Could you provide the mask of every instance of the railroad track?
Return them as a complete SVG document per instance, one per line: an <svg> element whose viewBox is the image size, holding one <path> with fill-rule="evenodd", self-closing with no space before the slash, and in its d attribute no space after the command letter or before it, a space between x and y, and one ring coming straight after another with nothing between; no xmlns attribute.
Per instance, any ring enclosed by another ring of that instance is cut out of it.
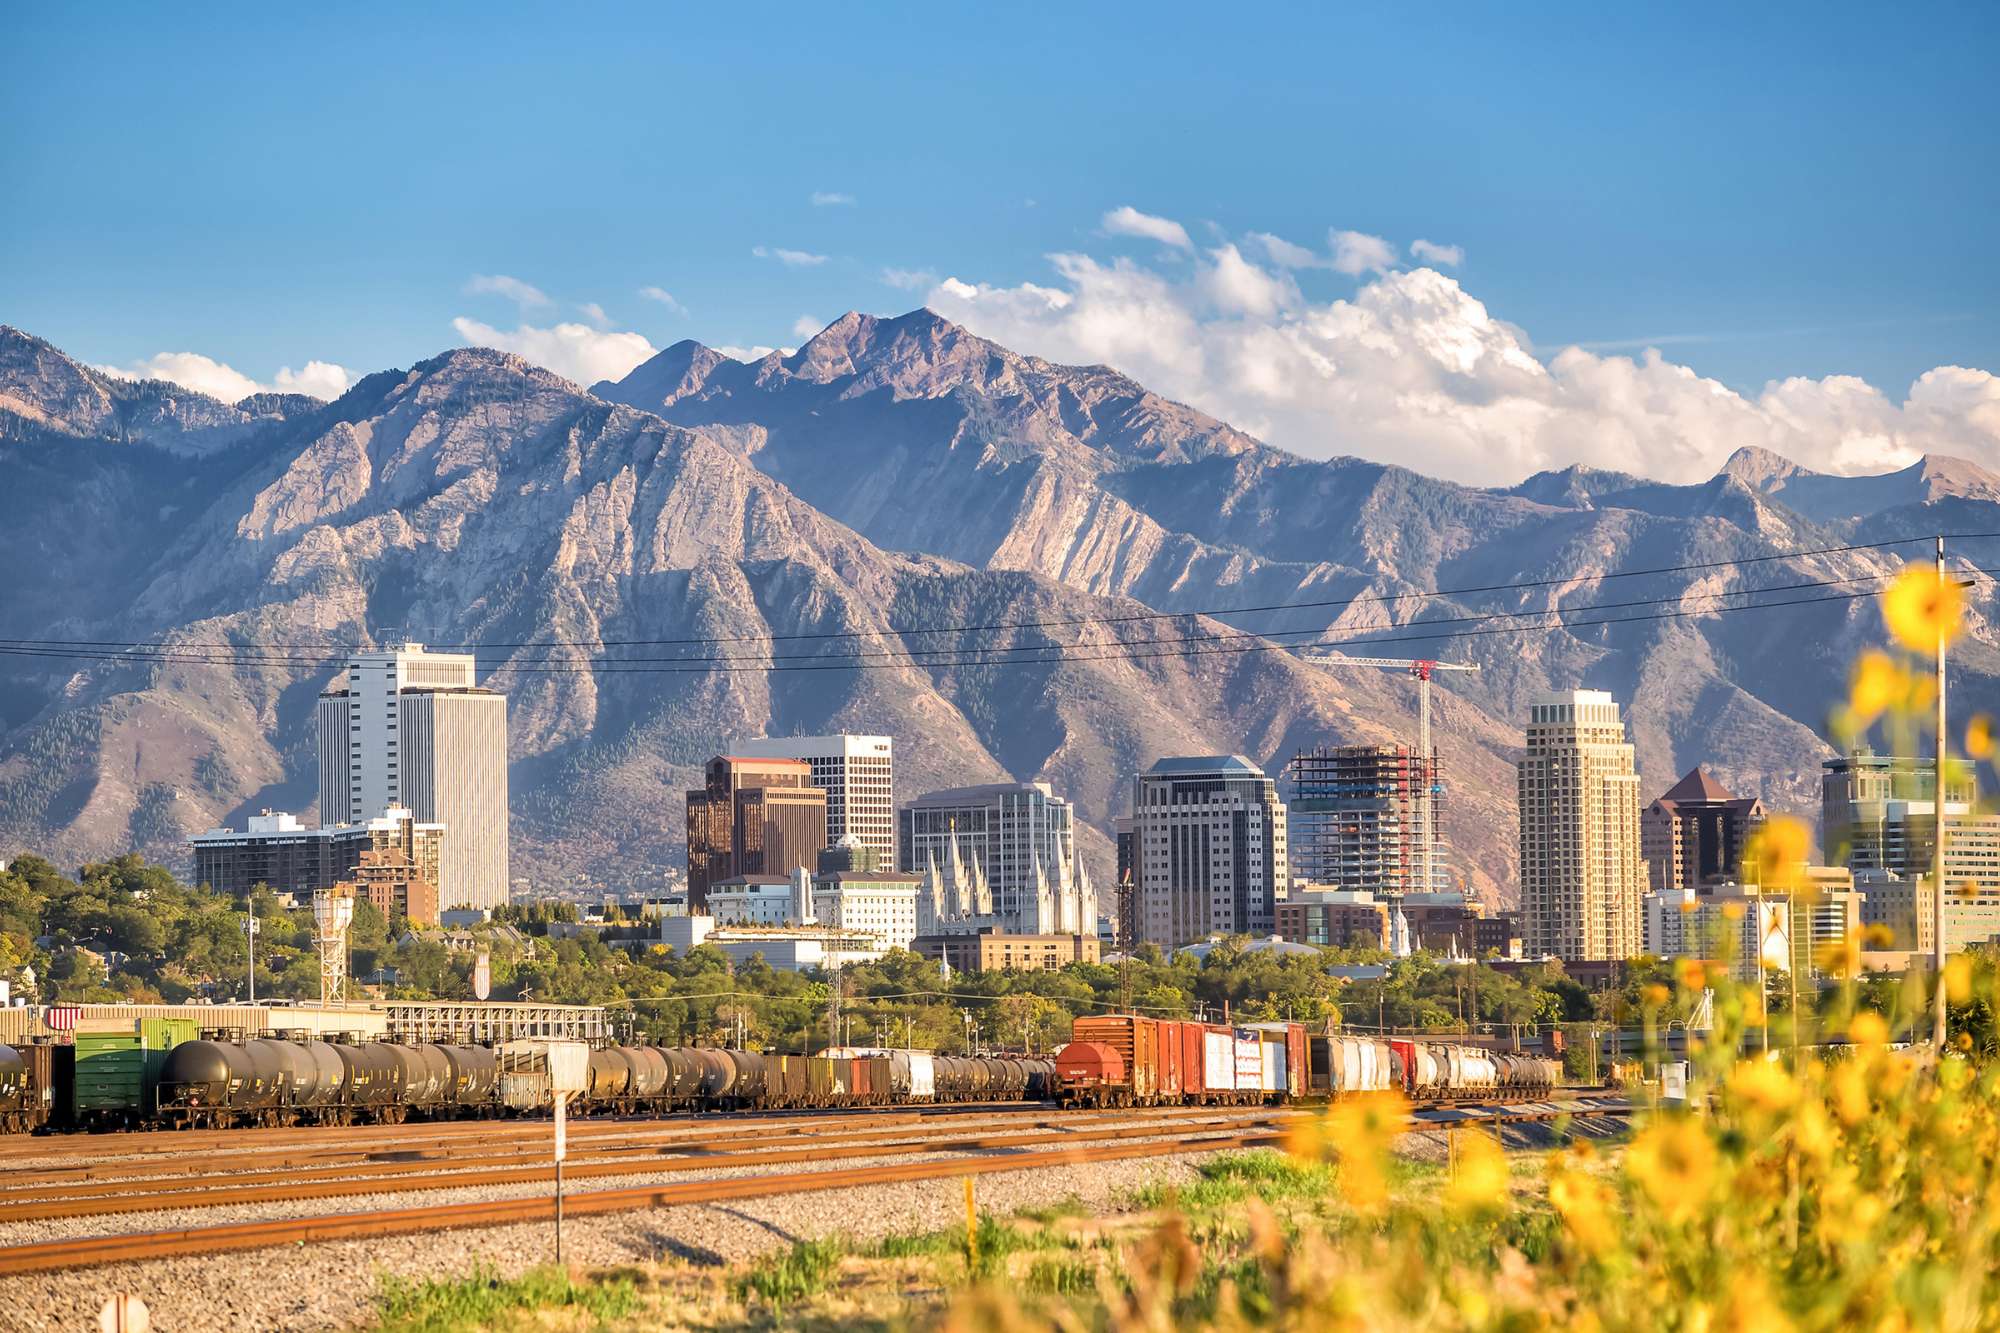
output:
<svg viewBox="0 0 2000 1333"><path fill-rule="evenodd" d="M1168 1134L1131 1142L1129 1127L1112 1142L1076 1143L1060 1149L831 1168L825 1170L686 1181L564 1194L565 1215L590 1216L649 1208L727 1202L872 1185L934 1180L1198 1152L1212 1152L1281 1145L1286 1134L1275 1126L1189 1125L1169 1128ZM433 1205L48 1241L0 1248L0 1277L128 1261L248 1250L321 1241L372 1238L453 1229L534 1223L554 1218L554 1197L540 1196ZM1623 1116L1633 1112L1630 1104L1595 1102L1527 1108L1434 1107L1411 1116L1410 1129L1432 1131L1464 1124L1504 1125L1545 1122L1575 1116Z"/></svg>
<svg viewBox="0 0 2000 1333"><path fill-rule="evenodd" d="M315 1126L188 1130L159 1129L105 1133L72 1133L0 1136L0 1162L91 1152L109 1156L181 1155L204 1149L220 1152L304 1146L378 1145L388 1138L405 1143L418 1138L447 1142L467 1139L490 1140L507 1137L548 1136L549 1119L545 1117L412 1121L401 1125ZM1048 1104L1018 1102L957 1102L915 1107L797 1109L704 1114L685 1112L623 1116L571 1116L569 1133L576 1138L644 1127L677 1126L705 1129L733 1126L768 1128L791 1124L882 1123L889 1120L913 1123L939 1117L1049 1110Z"/></svg>
<svg viewBox="0 0 2000 1333"><path fill-rule="evenodd" d="M542 1160L552 1131L548 1121L542 1121L498 1135L432 1134L433 1125L384 1128L365 1141L335 1147L314 1142L264 1150L197 1153L158 1152L138 1161L113 1153L95 1160L73 1161L74 1153L43 1154L43 1160L15 1168L28 1185L0 1189L0 1199L20 1190L80 1181L118 1181L222 1171L239 1174L263 1170L467 1160L461 1154L468 1145L482 1150L481 1159ZM692 1152L713 1151L721 1144L770 1143L777 1139L833 1143L903 1127L914 1133L945 1132L962 1123L1018 1119L1025 1128L1108 1120L1130 1123L1135 1114L1164 1119L1216 1113L1218 1108L1151 1108L1142 1112L1060 1112L1036 1105L1034 1113L970 1110L949 1116L892 1113L828 1121L815 1117L745 1126L733 1121L662 1121L571 1122L569 1138L571 1154L668 1149L682 1143ZM65 1148L74 1141L57 1140Z"/></svg>
<svg viewBox="0 0 2000 1333"><path fill-rule="evenodd" d="M517 1164L523 1156L402 1160L320 1168L259 1179L232 1173L151 1181L93 1181L64 1185L32 1180L0 1190L0 1221L10 1223L186 1208L204 1208L322 1198L422 1192L456 1188L554 1183L546 1147L530 1155L533 1164ZM695 1171L718 1171L821 1161L832 1155L877 1156L898 1153L988 1152L1129 1137L1135 1133L1174 1132L1173 1121L1135 1125L1129 1116L1093 1116L1044 1130L1026 1124L983 1132L949 1127L892 1132L864 1131L807 1141L740 1138L725 1144L663 1146L649 1153L642 1145L597 1153L598 1160L571 1160L564 1166L565 1179L576 1180ZM1264 1109L1251 1113L1212 1115L1188 1130L1275 1131L1304 1112Z"/></svg>

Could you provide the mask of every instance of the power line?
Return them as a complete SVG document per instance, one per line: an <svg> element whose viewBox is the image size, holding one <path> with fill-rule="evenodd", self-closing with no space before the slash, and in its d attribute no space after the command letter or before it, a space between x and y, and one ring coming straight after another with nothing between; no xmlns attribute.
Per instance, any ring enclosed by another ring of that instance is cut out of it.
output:
<svg viewBox="0 0 2000 1333"><path fill-rule="evenodd" d="M1234 631L1201 634L1085 640L971 648L959 647L800 654L739 654L698 657L589 657L583 661L606 666L721 663L754 665L796 661L891 659L899 661L971 652L994 653L1046 652L1109 647L1122 648L1249 640L1265 641L1325 634L1325 628L1313 627L1294 630ZM334 654L307 655L257 651L255 645L244 645L241 651L226 656L213 649L164 645L109 651L65 647L44 649L33 646L36 641L0 641L0 655L67 658L95 661L176 662L205 665L312 666L337 660ZM1377 627L1369 632L1483 623L1579 613L1829 587L1877 581L1889 575L1877 574L1849 578L1700 593L1684 592L1664 597L1438 618ZM490 665L488 670L583 670L582 661Z"/></svg>
<svg viewBox="0 0 2000 1333"><path fill-rule="evenodd" d="M1197 635L966 648L900 649L853 653L723 655L708 657L596 658L567 662L500 663L487 668L491 673L536 674L698 674L708 672L886 669L929 666L1032 665L1078 661L1209 655L1220 652L1289 651L1482 637L1497 633L1544 632L1567 628L1688 618L1857 599L1877 595L1874 589L1832 597L1804 598L1682 610L1662 615L1564 619L1581 613L1831 587L1891 577L1884 573L1847 578L1602 603L1442 618L1365 631L1368 636L1287 644L1273 640L1323 634L1325 630L1237 631ZM143 644L116 652L69 646L37 647L58 641L0 640L0 655L104 662L228 666L315 666L338 660L339 655L253 654L254 644L221 656L217 649ZM1439 632L1434 627L1553 617L1554 623ZM1116 652L1078 654L1077 649L1116 648ZM1165 646L1166 652L1133 652L1124 650ZM2000 571L1975 567L1970 571L1990 575Z"/></svg>
<svg viewBox="0 0 2000 1333"><path fill-rule="evenodd" d="M961 656L948 660L924 660L914 654L891 661L861 661L850 658L818 663L726 665L721 663L650 666L566 664L499 665L490 674L565 675L760 673L1047 665L1108 660L1131 660L1374 646L1395 643L1449 641L1510 633L1552 632L1563 629L1681 619L1829 603L1850 602L1878 595L1872 588L1861 592L1742 605L1679 610L1648 615L1613 617L1590 620L1561 620L1545 625L1513 625L1435 633L1407 633L1296 644L1275 643L1262 636L1242 636L1255 640L1249 643L1170 647L1160 652L1073 653L1066 644L1030 645L1013 649L961 650ZM213 659L113 654L79 655L93 661L222 666L258 665L241 659ZM1057 654L1038 658L963 656L962 652ZM1564 611L1534 613L1561 616Z"/></svg>
<svg viewBox="0 0 2000 1333"><path fill-rule="evenodd" d="M1778 553L1593 574L1584 580L1573 576L1393 593L1357 593L1349 596L1245 606L1204 608L950 626L890 626L881 629L750 634L649 639L436 643L433 648L502 651L563 648L660 647L974 633L1128 623L1207 616L1211 618L1367 604L1380 604L1571 585L1579 582L1654 576L1743 566L1822 555L1876 550L1934 540L1933 535L1790 551ZM15 639L0 639L0 644L73 648L144 648L154 646L145 641ZM1946 541L2000 538L2000 531L1945 534ZM240 645L190 643L177 646L186 650L239 651ZM274 651L295 646L315 654L328 652L319 645L279 644L267 645Z"/></svg>

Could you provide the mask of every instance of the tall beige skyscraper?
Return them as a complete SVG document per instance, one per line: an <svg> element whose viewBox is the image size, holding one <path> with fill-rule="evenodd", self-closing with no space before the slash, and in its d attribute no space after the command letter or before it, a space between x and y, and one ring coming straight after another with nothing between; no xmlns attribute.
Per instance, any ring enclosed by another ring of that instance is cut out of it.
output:
<svg viewBox="0 0 2000 1333"><path fill-rule="evenodd" d="M1290 884L1286 806L1279 800L1275 782L1242 755L1162 758L1135 780L1134 833L1139 920L1135 938L1170 948L1204 940L1213 934L1269 935L1275 928L1275 896Z"/></svg>
<svg viewBox="0 0 2000 1333"><path fill-rule="evenodd" d="M432 653L415 642L394 649L356 655L319 700L320 795L319 814L322 825L360 823L392 807L408 807L418 822L445 825L438 887L440 908L500 906L509 900L506 696L476 686L472 655Z"/></svg>
<svg viewBox="0 0 2000 1333"><path fill-rule="evenodd" d="M1518 766L1521 896L1524 947L1530 956L1552 955L1567 960L1625 959L1640 954L1646 873L1641 855L1639 781L1617 702L1605 691L1580 690L1542 694L1532 703L1526 754Z"/></svg>

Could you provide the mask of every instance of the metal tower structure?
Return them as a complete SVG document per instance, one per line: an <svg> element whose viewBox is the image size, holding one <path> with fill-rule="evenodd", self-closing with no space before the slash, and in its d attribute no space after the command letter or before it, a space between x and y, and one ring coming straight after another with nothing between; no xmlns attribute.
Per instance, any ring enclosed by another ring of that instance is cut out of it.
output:
<svg viewBox="0 0 2000 1333"><path fill-rule="evenodd" d="M1301 654L1307 660L1322 666L1401 670L1415 678L1419 685L1419 763L1423 766L1424 776L1419 786L1419 818L1422 864L1422 891L1429 892L1434 888L1436 832L1434 817L1434 797L1436 793L1436 769L1431 737L1431 678L1438 671L1477 672L1481 669L1477 664L1451 663L1428 659L1400 659L1350 656L1342 654Z"/></svg>
<svg viewBox="0 0 2000 1333"><path fill-rule="evenodd" d="M354 915L355 901L351 885L339 884L330 889L314 891L313 909L320 966L322 1006L344 1005L347 970L347 948L348 930Z"/></svg>

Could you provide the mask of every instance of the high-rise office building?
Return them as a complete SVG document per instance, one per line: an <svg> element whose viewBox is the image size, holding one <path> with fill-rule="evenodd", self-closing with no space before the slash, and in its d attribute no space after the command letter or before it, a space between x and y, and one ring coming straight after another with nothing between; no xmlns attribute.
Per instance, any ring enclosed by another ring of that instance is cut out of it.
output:
<svg viewBox="0 0 2000 1333"><path fill-rule="evenodd" d="M810 764L812 785L826 790L829 845L852 833L876 853L880 865L894 864L896 836L892 738L886 736L840 735L765 738L735 742L731 753L742 757L798 759Z"/></svg>
<svg viewBox="0 0 2000 1333"><path fill-rule="evenodd" d="M1031 935L1095 933L1096 893L1076 853L1073 807L1044 783L1005 783L948 789L921 796L903 806L898 814L898 860L903 873L925 875L929 866L944 867L955 859L975 878L983 880L990 895L991 911L1008 931Z"/></svg>
<svg viewBox="0 0 2000 1333"><path fill-rule="evenodd" d="M390 807L408 807L419 822L443 824L447 831L437 889L441 909L503 906L509 898L508 750L505 696L476 685L472 655L432 653L419 643L356 656L318 700L321 825L351 824L374 818Z"/></svg>
<svg viewBox="0 0 2000 1333"><path fill-rule="evenodd" d="M1647 875L1640 855L1638 775L1617 704L1607 691L1580 690L1542 694L1532 703L1526 754L1518 765L1520 868L1523 942L1528 957L1551 955L1567 960L1620 960L1636 956L1642 948L1641 910Z"/></svg>
<svg viewBox="0 0 2000 1333"><path fill-rule="evenodd" d="M1749 838L1767 816L1760 799L1735 797L1699 766L1647 806L1641 818L1641 851L1647 867L1650 888L1659 891L1712 887L1739 876Z"/></svg>
<svg viewBox="0 0 2000 1333"><path fill-rule="evenodd" d="M1934 760L1881 756L1863 751L1825 762L1822 780L1822 843L1827 859L1849 868L1871 897L1889 896L1898 904L1893 909L1879 905L1874 923L1889 924L1897 931L1900 948L1916 937L1902 926L1920 893L1928 894L1929 912L1936 913L1936 898L1927 889L1933 878L1937 814ZM2000 937L2000 815L1977 813L1978 789L1974 768L1968 764L1948 781L1944 815L1946 825L1944 910L1947 951L1954 952ZM1925 949L1934 937L1934 920L1921 922Z"/></svg>
<svg viewBox="0 0 2000 1333"><path fill-rule="evenodd" d="M829 846L827 792L811 784L812 769L804 760L717 756L706 767L704 788L687 793L686 823L690 911L700 912L706 907L709 888L723 880L748 876L782 879L798 869L814 870L821 852Z"/></svg>
<svg viewBox="0 0 2000 1333"><path fill-rule="evenodd" d="M1431 783L1433 807L1439 798L1436 757L1427 770L1412 746L1385 745L1318 748L1298 752L1287 767L1289 864L1293 880L1336 889L1387 894L1433 891L1438 885L1423 885L1426 836L1422 796L1425 782ZM1434 877L1444 874L1443 860L1435 846L1428 860ZM1428 824L1436 829L1435 810Z"/></svg>
<svg viewBox="0 0 2000 1333"><path fill-rule="evenodd" d="M1907 877L1930 873L1935 822L1935 760L1875 755L1872 751L1858 751L1823 763L1821 842L1827 864L1843 864L1857 870L1885 869ZM1978 798L1976 776L1969 764L1948 783L1945 808L1948 821L1968 815Z"/></svg>
<svg viewBox="0 0 2000 1333"><path fill-rule="evenodd" d="M1134 834L1138 866L1139 940L1169 948L1206 939L1211 933L1269 935L1274 929L1277 891L1289 884L1287 816L1274 781L1241 755L1161 759L1135 780Z"/></svg>

